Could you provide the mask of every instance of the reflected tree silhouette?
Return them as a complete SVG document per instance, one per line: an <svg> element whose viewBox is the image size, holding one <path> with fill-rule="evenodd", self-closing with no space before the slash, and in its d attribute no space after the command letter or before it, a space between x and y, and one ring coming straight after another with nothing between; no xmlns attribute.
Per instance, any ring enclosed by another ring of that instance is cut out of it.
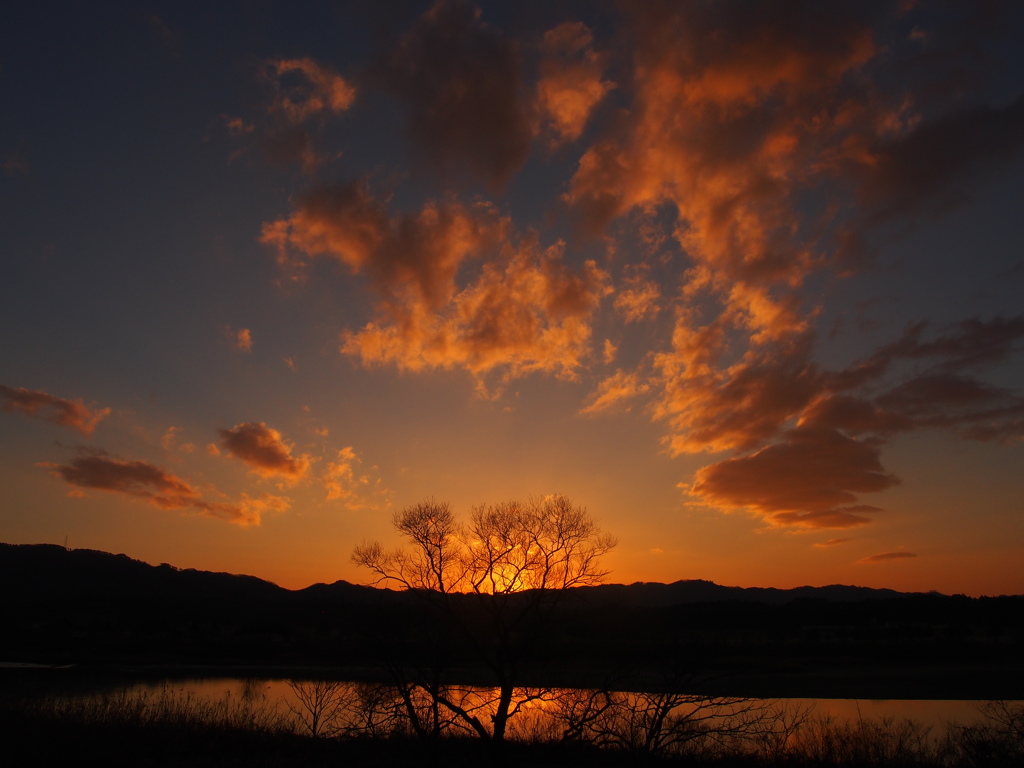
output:
<svg viewBox="0 0 1024 768"><path fill-rule="evenodd" d="M328 680L289 680L288 684L296 702L288 702L287 706L304 730L314 738L334 737L344 732L348 726L346 717L353 708L355 697L353 685L344 682Z"/></svg>
<svg viewBox="0 0 1024 768"><path fill-rule="evenodd" d="M695 754L711 757L717 752L739 752L746 743L756 746L756 750L773 759L781 755L788 740L806 720L810 712L808 708L785 709L776 701L747 697L714 696L695 693L695 680L687 674L672 674L661 680L662 690L629 692L607 688L591 690L567 689L557 699L551 715L562 726L562 740L585 741L601 747L648 755Z"/></svg>

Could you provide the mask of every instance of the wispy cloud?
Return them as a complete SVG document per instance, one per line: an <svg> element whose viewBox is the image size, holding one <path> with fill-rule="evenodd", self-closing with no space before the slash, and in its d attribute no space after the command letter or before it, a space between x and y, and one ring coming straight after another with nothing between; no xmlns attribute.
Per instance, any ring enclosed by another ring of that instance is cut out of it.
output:
<svg viewBox="0 0 1024 768"><path fill-rule="evenodd" d="M327 492L327 500L339 502L349 509L377 509L389 506L389 492L383 485L379 477L371 477L375 467L368 472L362 470L362 461L350 445L339 450L333 460L329 462L321 477L324 487Z"/></svg>
<svg viewBox="0 0 1024 768"><path fill-rule="evenodd" d="M89 408L80 400L69 400L40 391L29 390L25 388L15 389L5 385L0 385L0 396L3 400L3 410L8 411L19 411L28 415L44 419L75 430L87 437L91 436L99 422L112 412L110 408L96 409Z"/></svg>
<svg viewBox="0 0 1024 768"><path fill-rule="evenodd" d="M248 328L243 328L238 331L236 335L236 345L239 350L245 352L251 352L253 343L251 332Z"/></svg>
<svg viewBox="0 0 1024 768"><path fill-rule="evenodd" d="M847 538L832 538L822 542L815 542L814 545L815 547L824 548L835 546L846 543L851 540Z"/></svg>
<svg viewBox="0 0 1024 768"><path fill-rule="evenodd" d="M267 62L268 78L274 85L274 96L270 110L281 115L289 122L299 124L323 113L336 114L346 110L352 105L357 92L352 84L332 69L307 57L303 58L272 60Z"/></svg>
<svg viewBox="0 0 1024 768"><path fill-rule="evenodd" d="M110 456L102 452L92 452L75 458L68 464L42 464L56 476L77 489L97 490L117 494L144 501L154 506L168 510L192 510L209 517L220 519L242 526L259 525L262 514L268 511L286 511L290 504L289 499L264 494L256 499L244 494L238 503L212 502L205 499L197 488L180 478L151 463L138 460L125 460Z"/></svg>
<svg viewBox="0 0 1024 768"><path fill-rule="evenodd" d="M630 373L619 371L602 381L591 395L580 410L580 414L591 414L607 410L619 403L645 393L649 390L649 386L641 380L640 376L636 372Z"/></svg>
<svg viewBox="0 0 1024 768"><path fill-rule="evenodd" d="M870 555L857 561L864 564L870 564L910 558L916 558L918 555L914 553L901 550Z"/></svg>

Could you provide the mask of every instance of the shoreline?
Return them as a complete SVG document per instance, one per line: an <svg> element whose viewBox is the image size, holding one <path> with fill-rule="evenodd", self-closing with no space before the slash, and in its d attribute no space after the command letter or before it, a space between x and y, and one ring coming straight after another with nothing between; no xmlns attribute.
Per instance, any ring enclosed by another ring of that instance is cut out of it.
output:
<svg viewBox="0 0 1024 768"><path fill-rule="evenodd" d="M1024 663L1012 665L965 664L942 666L893 667L884 665L860 666L841 669L810 669L757 672L702 671L686 676L673 676L679 682L676 688L697 694L718 697L902 700L1024 700ZM359 665L204 664L200 663L107 663L50 665L25 662L0 662L0 679L44 680L52 684L81 682L110 683L170 680L204 680L221 678L278 680L297 679L327 679L374 683L389 683L389 673L379 666ZM639 669L612 677L607 671L577 668L539 672L523 677L528 687L596 689L656 692L668 691L667 676L654 669ZM450 671L450 684L490 686L486 671L467 666Z"/></svg>

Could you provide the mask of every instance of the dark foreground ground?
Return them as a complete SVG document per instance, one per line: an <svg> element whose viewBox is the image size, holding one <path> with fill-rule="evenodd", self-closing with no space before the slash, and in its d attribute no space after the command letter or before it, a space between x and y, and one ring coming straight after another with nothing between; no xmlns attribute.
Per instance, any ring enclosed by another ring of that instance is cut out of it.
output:
<svg viewBox="0 0 1024 768"><path fill-rule="evenodd" d="M585 743L507 743L498 748L469 738L443 739L432 744L409 737L339 740L315 739L291 733L195 726L70 722L6 709L0 726L5 766L88 766L170 768L338 768L342 766L480 768L487 765L502 768L574 768L581 765L596 768L621 768L643 766L727 768L781 766L796 768L1019 768L1024 757L1020 741L976 740L934 749L871 733L819 744L817 748L785 754L655 755L604 749Z"/></svg>
<svg viewBox="0 0 1024 768"><path fill-rule="evenodd" d="M643 742L643 728L654 734L660 727L649 715L632 708L612 723L620 737L632 738L631 744L602 742L596 730L576 740L564 740L564 730L539 731L527 741L510 741L497 746L474 737L417 738L404 726L352 731L339 738L313 738L303 724L276 708L236 700L208 705L201 699L119 694L117 685L127 678L108 678L106 691L95 688L96 678L82 670L0 669L0 766L150 766L154 768L245 766L266 767L410 766L456 768L549 766L609 768L644 766L720 768L786 766L797 768L1019 768L1024 764L1024 706L1002 703L978 724L937 728L910 721L865 720L851 723L809 718L794 727L773 733L751 731L738 740L699 737L674 744Z"/></svg>

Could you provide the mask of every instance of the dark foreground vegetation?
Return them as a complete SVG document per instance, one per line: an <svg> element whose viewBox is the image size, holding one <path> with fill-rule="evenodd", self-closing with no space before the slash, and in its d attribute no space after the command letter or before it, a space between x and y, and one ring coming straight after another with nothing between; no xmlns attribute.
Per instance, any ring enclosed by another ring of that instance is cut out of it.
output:
<svg viewBox="0 0 1024 768"><path fill-rule="evenodd" d="M873 766L928 768L999 768L1024 765L1024 707L994 701L984 705L984 717L974 725L951 724L938 731L911 721L883 720L839 721L820 718L809 712L788 712L771 727L721 728L722 722L687 722L688 707L663 713L660 720L648 717L654 710L620 711L600 724L556 716L536 721L531 728L497 744L474 738L454 722L437 737L419 738L401 713L400 696L382 697L381 686L346 686L342 689L321 689L322 699L293 700L290 707L266 698L227 697L214 701L181 692L111 692L89 696L4 696L0 702L0 725L5 759L10 765L193 766L411 766L588 766L786 766L814 768ZM575 691L560 707L563 716L591 692ZM315 725L313 704L325 704ZM294 683L312 693L313 682Z"/></svg>

